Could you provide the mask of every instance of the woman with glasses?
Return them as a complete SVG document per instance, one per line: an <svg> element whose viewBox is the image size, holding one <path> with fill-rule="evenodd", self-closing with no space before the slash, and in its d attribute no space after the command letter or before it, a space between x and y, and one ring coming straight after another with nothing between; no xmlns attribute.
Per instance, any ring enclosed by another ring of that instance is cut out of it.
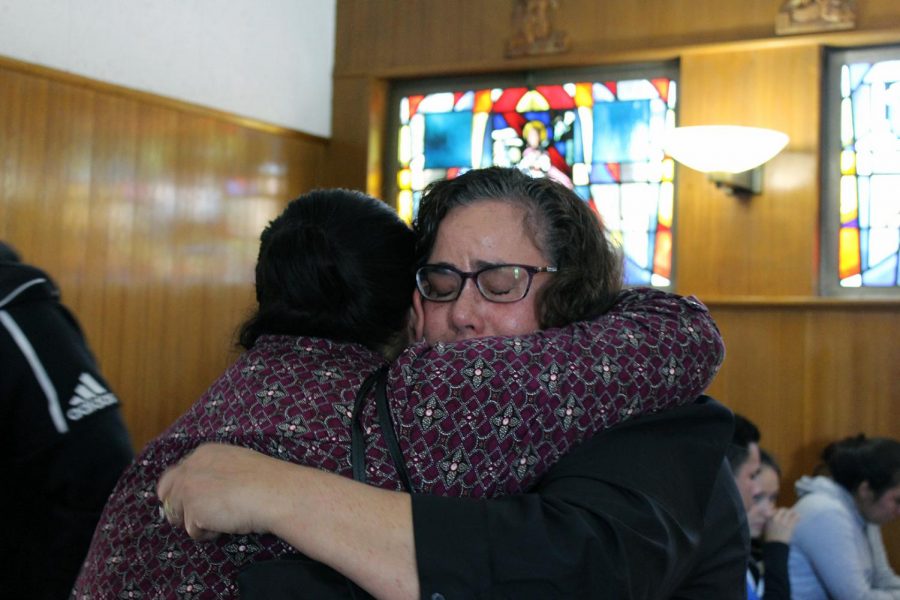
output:
<svg viewBox="0 0 900 600"><path fill-rule="evenodd" d="M405 351L388 372L389 406L413 492L438 495L487 497L526 490L560 457L597 432L637 414L692 401L714 376L724 352L717 330L700 302L652 290L620 291L620 262L586 203L557 183L532 179L512 169L486 169L433 185L422 201L418 225L420 266L416 272L415 333L433 345L419 344ZM306 488L301 480L320 475L235 448L205 445L161 479L157 493L170 507L169 520L184 524L192 535L205 538L215 531L276 533L315 559L340 566L342 571L378 595L408 595L420 582L396 577L395 566L415 566L408 524L409 497L398 493L399 513L366 492L342 487L333 478ZM362 412L362 426L367 432L366 479L376 486L399 490L397 471L379 433L370 404ZM355 560L357 538L337 533L350 524L370 523L371 531L387 544L362 562ZM304 506L303 494L316 490L342 490L325 504ZM720 452L711 468L714 480L722 459ZM269 571L261 571L260 586L273 579ZM443 196L454 198L455 206L440 201ZM473 524L450 521L462 529ZM304 514L302 524L290 515Z"/></svg>

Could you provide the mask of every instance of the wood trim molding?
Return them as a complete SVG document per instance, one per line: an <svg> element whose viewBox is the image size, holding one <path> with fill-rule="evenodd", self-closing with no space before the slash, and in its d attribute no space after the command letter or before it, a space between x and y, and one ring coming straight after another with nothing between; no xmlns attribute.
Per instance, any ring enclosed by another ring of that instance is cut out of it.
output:
<svg viewBox="0 0 900 600"><path fill-rule="evenodd" d="M830 310L839 309L855 310L878 309L892 309L900 311L900 298L848 298L801 296L737 296L731 297L712 296L708 297L700 297L701 301L710 308L763 309L779 308L824 309Z"/></svg>
<svg viewBox="0 0 900 600"><path fill-rule="evenodd" d="M842 46L873 45L900 42L900 28L889 28L882 30L859 30L785 36L778 37L770 36L732 41L702 41L691 44L615 49L601 51L582 52L576 47L570 53L545 56L532 56L514 59L496 58L463 63L428 65L417 64L380 68L374 71L341 70L335 67L334 78L409 79L413 78L467 76L492 73L561 68L573 68L614 64L670 60L689 54L706 54L726 52L750 52L766 49L826 45Z"/></svg>
<svg viewBox="0 0 900 600"><path fill-rule="evenodd" d="M330 140L328 138L273 124L241 115L149 92L141 91L44 66L0 55L0 68L37 76L115 96L121 97L201 116L209 117L236 125L285 137L298 139L320 144L327 144Z"/></svg>

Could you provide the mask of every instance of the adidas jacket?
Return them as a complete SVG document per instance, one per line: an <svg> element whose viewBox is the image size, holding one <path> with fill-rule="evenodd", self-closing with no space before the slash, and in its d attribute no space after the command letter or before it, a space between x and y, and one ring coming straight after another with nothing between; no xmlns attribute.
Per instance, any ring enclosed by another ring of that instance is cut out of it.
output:
<svg viewBox="0 0 900 600"><path fill-rule="evenodd" d="M0 495L0 516L5 522L0 541L0 598L66 599L85 555L102 508L119 475L134 457L130 441L118 409L118 400L103 379L75 318L59 301L59 291L44 272L24 264L0 261L0 426L2 433L0 468L5 492Z"/></svg>

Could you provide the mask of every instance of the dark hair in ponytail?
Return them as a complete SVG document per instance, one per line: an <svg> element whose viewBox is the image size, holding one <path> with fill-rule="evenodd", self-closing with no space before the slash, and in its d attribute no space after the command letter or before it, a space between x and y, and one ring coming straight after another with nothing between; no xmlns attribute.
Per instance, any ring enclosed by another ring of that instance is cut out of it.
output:
<svg viewBox="0 0 900 600"><path fill-rule="evenodd" d="M263 230L256 270L256 295L259 310L239 329L239 344L248 350L263 334L301 335L353 342L387 353L405 342L405 327L414 286L413 268L414 238L411 229L384 203L360 192L341 189L315 190L294 200Z"/></svg>
<svg viewBox="0 0 900 600"><path fill-rule="evenodd" d="M863 433L829 444L823 451L821 456L831 478L853 494L863 482L868 482L876 497L900 483L900 441L889 438L867 438Z"/></svg>

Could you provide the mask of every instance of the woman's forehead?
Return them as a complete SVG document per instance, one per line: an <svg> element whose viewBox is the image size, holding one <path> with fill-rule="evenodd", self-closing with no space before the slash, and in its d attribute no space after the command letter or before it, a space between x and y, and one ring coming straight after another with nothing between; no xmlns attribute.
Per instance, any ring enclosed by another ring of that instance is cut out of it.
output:
<svg viewBox="0 0 900 600"><path fill-rule="evenodd" d="M516 262L535 265L535 261L547 262L538 248L526 223L527 212L520 204L509 201L490 199L455 207L449 211L439 225L435 244L429 260L448 262L463 260L468 264L478 261L487 263L506 262Z"/></svg>

